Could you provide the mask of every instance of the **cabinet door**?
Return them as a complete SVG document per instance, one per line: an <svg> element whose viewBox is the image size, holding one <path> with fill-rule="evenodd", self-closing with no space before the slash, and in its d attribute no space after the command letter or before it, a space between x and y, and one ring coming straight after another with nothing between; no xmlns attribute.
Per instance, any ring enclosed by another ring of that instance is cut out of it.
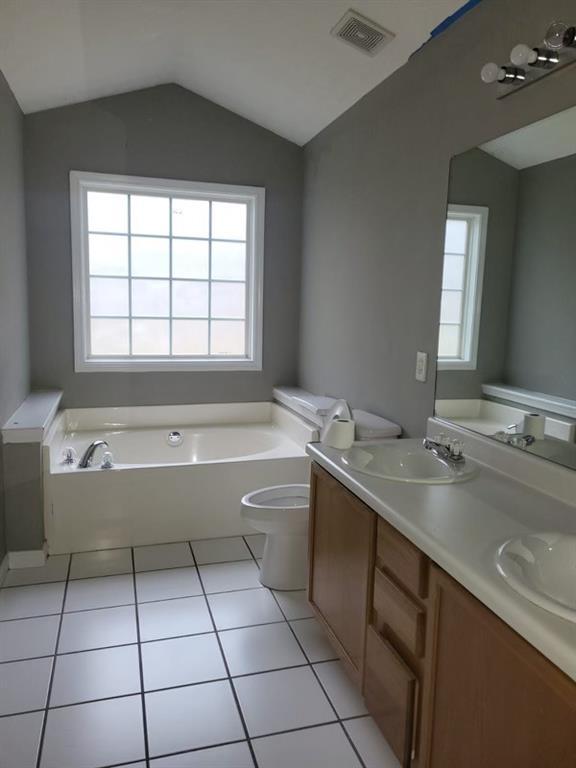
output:
<svg viewBox="0 0 576 768"><path fill-rule="evenodd" d="M375 513L365 505L326 472L314 465L312 471L310 527L310 574L309 597L339 654L347 664L348 670L357 680L361 680L367 620L369 585L369 578L373 568L375 536Z"/></svg>
<svg viewBox="0 0 576 768"><path fill-rule="evenodd" d="M425 730L430 768L574 768L576 764L576 684L489 610L441 570L434 566L431 581L432 615L429 628L432 651Z"/></svg>

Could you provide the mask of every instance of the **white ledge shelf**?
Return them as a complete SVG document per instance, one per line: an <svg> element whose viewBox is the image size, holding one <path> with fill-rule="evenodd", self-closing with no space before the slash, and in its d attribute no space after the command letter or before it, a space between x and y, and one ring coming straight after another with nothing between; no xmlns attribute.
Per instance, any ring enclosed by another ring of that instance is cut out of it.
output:
<svg viewBox="0 0 576 768"><path fill-rule="evenodd" d="M25 443L39 443L43 441L45 432L52 422L58 410L63 394L62 390L45 390L32 392L12 415L2 428L2 440L4 444Z"/></svg>
<svg viewBox="0 0 576 768"><path fill-rule="evenodd" d="M566 416L572 418L576 418L576 400L573 400L560 397L499 384L482 384L482 391L486 395L521 404L533 408Z"/></svg>

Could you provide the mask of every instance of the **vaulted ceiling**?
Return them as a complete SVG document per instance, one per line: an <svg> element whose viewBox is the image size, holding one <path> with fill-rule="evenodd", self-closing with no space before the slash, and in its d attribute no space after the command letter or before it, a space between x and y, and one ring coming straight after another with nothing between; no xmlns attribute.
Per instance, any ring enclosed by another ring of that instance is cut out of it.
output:
<svg viewBox="0 0 576 768"><path fill-rule="evenodd" d="M25 113L173 81L302 145L403 64L428 37L433 28L462 5L463 0L0 0L0 67ZM329 32L352 3L353 8L395 33L396 38L372 58L334 38Z"/></svg>

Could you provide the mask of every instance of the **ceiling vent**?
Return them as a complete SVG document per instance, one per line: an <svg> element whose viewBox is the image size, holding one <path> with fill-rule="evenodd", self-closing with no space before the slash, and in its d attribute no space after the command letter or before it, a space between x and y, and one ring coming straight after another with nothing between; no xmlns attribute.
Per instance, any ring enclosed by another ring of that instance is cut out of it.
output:
<svg viewBox="0 0 576 768"><path fill-rule="evenodd" d="M396 36L378 24L353 10L348 10L337 24L331 29L331 34L366 54L374 56L389 42Z"/></svg>

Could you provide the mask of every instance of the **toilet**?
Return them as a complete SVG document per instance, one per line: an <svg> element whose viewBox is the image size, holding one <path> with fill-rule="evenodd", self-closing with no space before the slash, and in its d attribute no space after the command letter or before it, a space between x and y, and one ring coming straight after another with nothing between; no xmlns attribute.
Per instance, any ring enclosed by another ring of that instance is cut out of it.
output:
<svg viewBox="0 0 576 768"><path fill-rule="evenodd" d="M307 586L308 569L307 556L309 501L310 488L308 484L292 484L259 489L244 496L241 503L241 515L254 529L266 535L264 550L260 575L260 582L267 587L280 590L301 590Z"/></svg>

